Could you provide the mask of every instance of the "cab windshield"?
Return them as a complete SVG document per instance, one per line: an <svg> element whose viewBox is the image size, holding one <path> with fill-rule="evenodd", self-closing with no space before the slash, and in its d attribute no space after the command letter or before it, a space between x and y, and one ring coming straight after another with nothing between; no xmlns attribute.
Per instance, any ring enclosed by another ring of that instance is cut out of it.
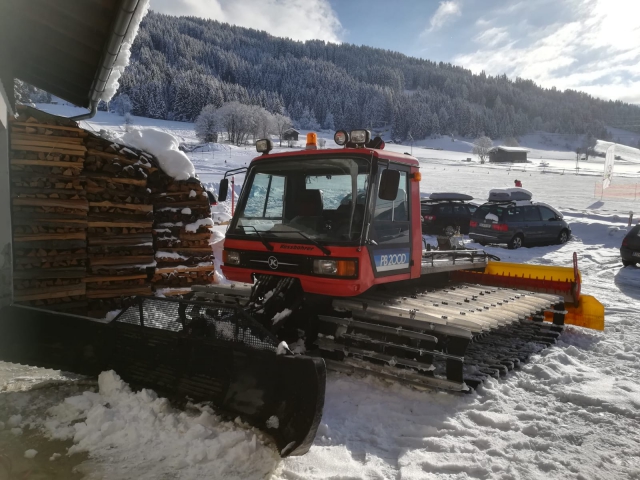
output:
<svg viewBox="0 0 640 480"><path fill-rule="evenodd" d="M367 194L369 183L370 162L363 159L337 158L309 159L304 158L279 161L263 161L251 169L235 218L229 233L253 236L259 236L273 240L292 239L305 243L305 236L315 241L347 242L359 240L362 232Z"/></svg>

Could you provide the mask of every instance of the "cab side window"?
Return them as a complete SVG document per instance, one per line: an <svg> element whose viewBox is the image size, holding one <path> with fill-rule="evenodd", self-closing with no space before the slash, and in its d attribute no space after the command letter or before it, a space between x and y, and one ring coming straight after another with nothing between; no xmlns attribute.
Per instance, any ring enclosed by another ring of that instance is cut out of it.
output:
<svg viewBox="0 0 640 480"><path fill-rule="evenodd" d="M398 192L395 200L391 201L376 198L376 204L374 214L374 221L383 221L402 222L409 221L408 196L409 192L408 191L407 176L406 172L402 171L400 173Z"/></svg>
<svg viewBox="0 0 640 480"><path fill-rule="evenodd" d="M387 244L409 244L409 238L410 225L409 216L409 198L410 192L408 178L408 173L404 171L400 171L398 192L396 198L392 201L381 199L377 196L371 227L371 237L378 245Z"/></svg>

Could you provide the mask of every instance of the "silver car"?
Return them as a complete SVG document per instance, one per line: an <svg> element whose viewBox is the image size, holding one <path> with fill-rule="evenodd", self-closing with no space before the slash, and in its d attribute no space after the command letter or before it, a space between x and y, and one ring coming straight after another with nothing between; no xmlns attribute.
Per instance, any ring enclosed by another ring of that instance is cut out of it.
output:
<svg viewBox="0 0 640 480"><path fill-rule="evenodd" d="M512 201L508 202L489 202L479 207L474 214L470 222L469 238L483 245L490 244L505 244L511 249L516 249L524 246L534 245L565 244L571 236L571 229L559 212L549 205L543 203L526 201Z"/></svg>

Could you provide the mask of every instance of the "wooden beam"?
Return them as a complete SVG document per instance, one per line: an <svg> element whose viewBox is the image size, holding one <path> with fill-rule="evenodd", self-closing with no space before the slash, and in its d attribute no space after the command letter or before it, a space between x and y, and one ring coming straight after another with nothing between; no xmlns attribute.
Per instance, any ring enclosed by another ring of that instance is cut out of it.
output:
<svg viewBox="0 0 640 480"><path fill-rule="evenodd" d="M49 135L18 133L11 133L11 141L18 141L22 143L33 140L36 141L53 141L67 144L82 146L84 139L80 137L57 136Z"/></svg>
<svg viewBox="0 0 640 480"><path fill-rule="evenodd" d="M74 296L81 296L86 294L86 286L83 282L79 284L70 286L59 286L40 288L14 290L14 301L27 301L60 298Z"/></svg>
<svg viewBox="0 0 640 480"><path fill-rule="evenodd" d="M88 207L104 207L125 209L146 212L153 212L153 205L128 204L120 204L114 203L107 201L101 202L90 202Z"/></svg>
<svg viewBox="0 0 640 480"><path fill-rule="evenodd" d="M107 282L116 281L122 281L140 279L147 279L147 274L138 274L136 275L109 276L90 276L84 277L82 281L85 283Z"/></svg>
<svg viewBox="0 0 640 480"><path fill-rule="evenodd" d="M88 290L86 296L90 299L111 298L128 297L141 295L144 296L153 294L150 284L149 286L138 286L134 287L130 286L118 289L108 290L103 289L97 290Z"/></svg>
<svg viewBox="0 0 640 480"><path fill-rule="evenodd" d="M111 227L116 228L150 228L153 226L153 222L115 222L93 221L88 221L88 228L96 227L107 228Z"/></svg>
<svg viewBox="0 0 640 480"><path fill-rule="evenodd" d="M68 267L66 268L34 268L19 270L14 270L13 275L14 279L35 279L39 278L44 279L67 278L80 278L84 280L86 273L86 269L83 267Z"/></svg>
<svg viewBox="0 0 640 480"><path fill-rule="evenodd" d="M86 232L74 232L72 233L60 233L50 234L46 233L38 234L13 234L14 242L28 242L35 241L58 240L86 240Z"/></svg>
<svg viewBox="0 0 640 480"><path fill-rule="evenodd" d="M83 156L87 150L85 146L72 144L64 142L58 142L54 140L50 141L20 140L11 140L11 150L24 150L29 151L30 149L24 147L46 147L53 148L57 150L63 150L71 152L77 152L73 154L75 155ZM48 137L55 139L59 137Z"/></svg>
<svg viewBox="0 0 640 480"><path fill-rule="evenodd" d="M70 208L73 209L89 210L88 202L85 199L75 200L45 199L31 198L14 198L12 202L14 206L31 206L54 207Z"/></svg>
<svg viewBox="0 0 640 480"><path fill-rule="evenodd" d="M38 127L47 128L55 130L62 130L78 132L84 132L84 130L80 128L75 127L71 127L56 125L52 125L39 123L23 122L13 121L10 125L14 125L30 127Z"/></svg>
<svg viewBox="0 0 640 480"><path fill-rule="evenodd" d="M41 166L53 168L56 167L62 168L66 168L83 169L83 162L76 162L54 161L38 160L18 159L12 158L10 161L11 165L18 166ZM69 179L74 177L65 177Z"/></svg>
<svg viewBox="0 0 640 480"><path fill-rule="evenodd" d="M151 263L155 260L152 254L147 256L124 256L110 257L94 258L90 258L90 262L91 266L110 265L120 265L124 266L129 265L147 264Z"/></svg>
<svg viewBox="0 0 640 480"><path fill-rule="evenodd" d="M147 179L141 180L129 178L112 177L101 174L95 174L88 172L83 173L87 179L95 179L104 181L112 183L117 183L128 184L137 186L146 187L147 185Z"/></svg>

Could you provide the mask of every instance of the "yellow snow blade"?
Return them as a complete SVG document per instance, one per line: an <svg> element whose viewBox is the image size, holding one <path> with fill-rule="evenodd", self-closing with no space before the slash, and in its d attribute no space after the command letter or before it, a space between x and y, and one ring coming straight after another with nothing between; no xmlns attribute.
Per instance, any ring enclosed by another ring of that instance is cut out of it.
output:
<svg viewBox="0 0 640 480"><path fill-rule="evenodd" d="M566 305L567 312L564 319L564 324L567 324L603 331L605 326L604 317L604 307L597 299L592 296L586 295L580 295L579 306ZM545 321L553 322L553 312L545 312Z"/></svg>
<svg viewBox="0 0 640 480"><path fill-rule="evenodd" d="M489 261L484 271L485 274L532 279L562 282L576 282L576 277L574 267L564 267L540 265L535 265L523 263L513 263Z"/></svg>

